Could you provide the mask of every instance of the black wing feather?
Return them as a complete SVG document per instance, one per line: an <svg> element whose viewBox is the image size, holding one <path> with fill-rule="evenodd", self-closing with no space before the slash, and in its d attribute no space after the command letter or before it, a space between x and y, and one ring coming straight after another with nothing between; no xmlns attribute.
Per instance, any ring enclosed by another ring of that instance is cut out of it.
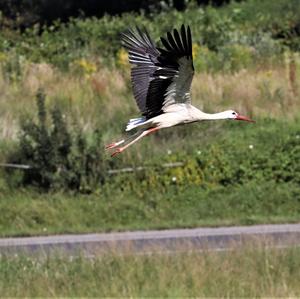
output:
<svg viewBox="0 0 300 299"><path fill-rule="evenodd" d="M188 25L187 30L187 35L188 33L187 42L187 47L188 53L190 58L192 59L192 39L190 27Z"/></svg>
<svg viewBox="0 0 300 299"><path fill-rule="evenodd" d="M168 51L172 51L172 47L169 43L165 38L161 37L160 39L163 45Z"/></svg>
<svg viewBox="0 0 300 299"><path fill-rule="evenodd" d="M178 49L176 44L171 33L169 32L167 32L167 34L168 40L171 46L173 51L175 51L176 54L180 54L180 53L179 49Z"/></svg>
<svg viewBox="0 0 300 299"><path fill-rule="evenodd" d="M182 43L181 40L181 39L177 30L175 28L174 30L174 37L178 47L180 51L180 52L184 52L184 48Z"/></svg>
<svg viewBox="0 0 300 299"><path fill-rule="evenodd" d="M179 85L176 91L176 87L172 90L171 102L183 96L182 91L185 95L188 91L179 89L189 89L191 80L193 74L192 51L192 43L190 27L186 27L182 24L180 33L174 28L173 33L167 32L167 38L161 37L161 41L164 48L157 48L145 28L142 30L136 26L136 31L130 29L125 33L122 34L123 45L128 50L130 63L133 64L131 72L131 76L133 88L133 92L138 106L142 114L148 119L163 113L163 109L167 102L171 99L166 97L170 95L170 89L174 82ZM188 74L180 74L180 68L182 63L188 64L190 70ZM188 81L189 85L185 86L181 86L181 82L176 82L176 77L185 76L182 81ZM183 62L179 59L186 57Z"/></svg>
<svg viewBox="0 0 300 299"><path fill-rule="evenodd" d="M126 32L121 35L124 47L128 50L129 60L134 66L131 71L131 76L134 96L136 100L138 106L143 115L145 115L147 109L146 106L146 99L150 81L151 76L155 70L154 66L158 56L159 52L156 48L154 44L145 29L143 33L138 27L136 32L130 29Z"/></svg>

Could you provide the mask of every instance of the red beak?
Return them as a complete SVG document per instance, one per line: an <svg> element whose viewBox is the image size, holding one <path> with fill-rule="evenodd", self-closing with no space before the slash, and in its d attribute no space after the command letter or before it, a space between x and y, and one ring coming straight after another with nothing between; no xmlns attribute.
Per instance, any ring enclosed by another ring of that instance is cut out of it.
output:
<svg viewBox="0 0 300 299"><path fill-rule="evenodd" d="M254 122L256 121L252 120L249 118L245 116L240 115L236 115L238 116L234 119L237 120L246 121L250 122Z"/></svg>

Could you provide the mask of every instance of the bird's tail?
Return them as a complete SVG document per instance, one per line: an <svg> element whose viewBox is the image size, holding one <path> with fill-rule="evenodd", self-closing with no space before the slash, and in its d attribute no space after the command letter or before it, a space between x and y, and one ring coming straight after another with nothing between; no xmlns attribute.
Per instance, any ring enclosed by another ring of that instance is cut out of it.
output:
<svg viewBox="0 0 300 299"><path fill-rule="evenodd" d="M142 125L146 120L146 118L145 117L142 117L138 118L130 119L126 127L126 131L129 131L133 129Z"/></svg>

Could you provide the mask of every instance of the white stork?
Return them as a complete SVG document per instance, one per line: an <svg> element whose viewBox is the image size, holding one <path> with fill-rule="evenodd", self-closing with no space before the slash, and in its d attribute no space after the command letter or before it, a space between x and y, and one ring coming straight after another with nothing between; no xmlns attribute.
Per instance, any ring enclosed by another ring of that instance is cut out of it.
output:
<svg viewBox="0 0 300 299"><path fill-rule="evenodd" d="M146 30L141 31L137 26L136 31L130 29L122 35L123 46L128 50L129 56L129 61L132 65L131 76L134 97L142 115L141 117L132 119L127 124L126 131L138 128L137 133L126 139L107 145L106 149L117 149L111 154L114 156L120 153L143 137L160 129L199 121L228 119L254 122L247 117L243 116L232 110L211 114L202 112L191 104L191 99L190 88L194 72L192 52L192 40L190 27L182 25L180 33L174 28L172 35L169 31L166 38L161 37L161 41L164 48L156 47Z"/></svg>

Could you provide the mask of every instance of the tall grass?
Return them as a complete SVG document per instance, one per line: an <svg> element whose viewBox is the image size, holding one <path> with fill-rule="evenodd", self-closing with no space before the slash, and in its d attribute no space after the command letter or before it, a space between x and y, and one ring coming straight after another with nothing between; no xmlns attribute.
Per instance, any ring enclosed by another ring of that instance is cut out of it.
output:
<svg viewBox="0 0 300 299"><path fill-rule="evenodd" d="M35 95L39 87L43 88L47 96L47 106L59 105L70 122L76 122L84 131L88 131L92 128L101 128L104 133L104 139L109 140L114 135L120 134L129 118L139 114L132 94L128 68L121 70L100 67L93 74L81 75L75 72L63 73L47 64L26 64L23 68L23 75L16 81L7 80L4 76L0 76L0 85L1 89L0 100L0 133L1 139L16 139L19 128L19 120L23 117L32 117L34 113ZM215 73L199 72L195 75L192 86L193 103L201 109L211 112L215 112L231 108L254 117L285 117L292 118L298 115L300 101L299 70L299 64L292 64L292 76L289 64L285 67L279 67L264 69L245 69L232 73Z"/></svg>
<svg viewBox="0 0 300 299"><path fill-rule="evenodd" d="M18 125L20 118L33 116L33 111L32 109L35 105L35 94L40 87L44 89L47 96L47 102L48 106L59 105L71 122L75 120L84 131L110 120L114 117L114 114L123 111L128 111L128 106L134 107L133 101L126 101L129 95L126 80L119 71L115 70L102 69L88 78L71 74L63 74L46 64L38 65L31 64L24 67L24 75L16 82L6 81L5 77L0 77L0 85L2 88L2 93L0 98L1 116L1 137L9 139L16 137L19 127Z"/></svg>
<svg viewBox="0 0 300 299"><path fill-rule="evenodd" d="M143 256L124 255L120 256L112 253L89 260L81 257L72 259L61 256L49 256L44 259L33 259L23 256L0 256L0 292L3 297L140 297L216 297L220 298L237 297L298 297L300 293L299 277L300 257L300 252L298 248L293 248L282 250L270 249L258 243L228 252L200 252L176 253L169 255L154 254Z"/></svg>

